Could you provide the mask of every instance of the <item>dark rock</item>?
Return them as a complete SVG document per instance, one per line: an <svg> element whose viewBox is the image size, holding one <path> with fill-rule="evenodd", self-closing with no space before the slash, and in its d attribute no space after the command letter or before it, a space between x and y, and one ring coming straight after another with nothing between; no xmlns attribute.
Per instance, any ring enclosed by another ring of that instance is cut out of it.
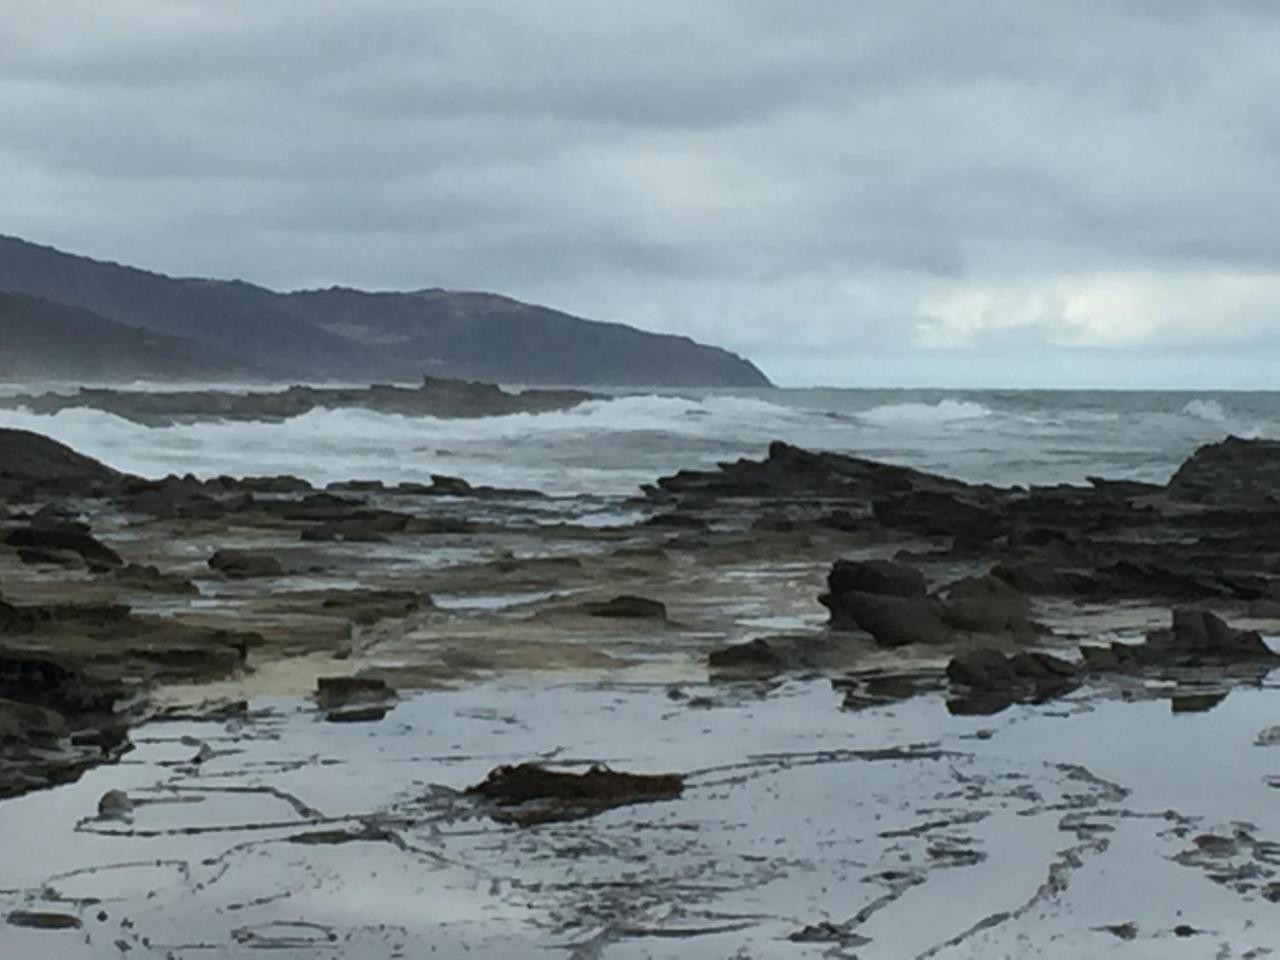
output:
<svg viewBox="0 0 1280 960"><path fill-rule="evenodd" d="M956 582L948 588L947 598L943 604L943 617L950 626L960 630L983 633L1007 632L1018 639L1026 641L1033 640L1038 631L1029 619L1030 602L1026 596L1001 579L989 575Z"/></svg>
<svg viewBox="0 0 1280 960"><path fill-rule="evenodd" d="M491 802L491 815L498 820L524 825L585 818L619 806L679 798L683 794L684 778L678 774L638 774L614 771L602 765L596 765L581 773L548 769L540 764L526 763L495 768L481 783L469 788L467 792Z"/></svg>
<svg viewBox="0 0 1280 960"><path fill-rule="evenodd" d="M409 520L403 531L407 535L440 535L463 534L476 530L476 525L470 522L446 517L414 517Z"/></svg>
<svg viewBox="0 0 1280 960"><path fill-rule="evenodd" d="M1106 672L1119 670L1121 666L1121 661L1113 646L1081 645L1080 650L1086 668L1090 670Z"/></svg>
<svg viewBox="0 0 1280 960"><path fill-rule="evenodd" d="M710 525L706 519L701 517L679 512L666 512L652 515L644 521L644 525L650 527L701 530L704 531L709 529Z"/></svg>
<svg viewBox="0 0 1280 960"><path fill-rule="evenodd" d="M45 495L57 494L87 496L105 493L118 487L126 479L125 475L56 441L29 431L0 428L0 497L9 497L36 489Z"/></svg>
<svg viewBox="0 0 1280 960"><path fill-rule="evenodd" d="M382 480L350 480L327 483L325 490L340 493L360 493L383 492L387 489Z"/></svg>
<svg viewBox="0 0 1280 960"><path fill-rule="evenodd" d="M1148 636L1148 647L1158 653L1184 653L1204 656L1227 662L1243 660L1270 660L1276 658L1257 632L1234 629L1211 612L1196 609L1180 608L1173 611L1171 629L1154 632Z"/></svg>
<svg viewBox="0 0 1280 960"><path fill-rule="evenodd" d="M754 673L765 675L772 675L786 670L788 665L784 657L765 638L758 638L748 642L711 651L708 656L708 663L711 669L719 671Z"/></svg>
<svg viewBox="0 0 1280 960"><path fill-rule="evenodd" d="M830 943L846 948L863 946L871 942L871 939L853 932L853 922L839 924L829 921L824 921L817 924L810 925L788 935L788 940L795 943Z"/></svg>
<svg viewBox="0 0 1280 960"><path fill-rule="evenodd" d="M926 582L924 576L916 569L905 564L888 560L875 560L863 561L837 560L828 575L828 590L836 598L851 591L884 596L911 597L924 597L926 593Z"/></svg>
<svg viewBox="0 0 1280 960"><path fill-rule="evenodd" d="M115 579L126 586L161 593L180 595L199 595L199 590L191 581L179 576L163 573L157 566L131 563L114 572Z"/></svg>
<svg viewBox="0 0 1280 960"><path fill-rule="evenodd" d="M841 709L856 710L885 705L905 700L926 691L936 689L941 681L937 670L926 668L897 668L863 670L851 673L832 681L834 688L845 691Z"/></svg>
<svg viewBox="0 0 1280 960"><path fill-rule="evenodd" d="M1006 512L989 497L973 490L964 491L920 489L875 501L872 506L874 517L885 526L902 529L929 536L948 536L985 544L1009 534L1010 523Z"/></svg>
<svg viewBox="0 0 1280 960"><path fill-rule="evenodd" d="M57 930L80 929L83 925L81 920L73 915L62 913L43 911L16 910L8 914L7 921L11 926L45 930Z"/></svg>
<svg viewBox="0 0 1280 960"><path fill-rule="evenodd" d="M715 679L730 679L742 677L766 677L784 673L844 671L855 665L868 651L871 638L864 635L843 633L784 635L762 638L710 651L707 663Z"/></svg>
<svg viewBox="0 0 1280 960"><path fill-rule="evenodd" d="M290 475L280 475L271 477L257 477L229 478L229 486L233 489L266 494L290 494L305 493L314 489L311 483L301 478Z"/></svg>
<svg viewBox="0 0 1280 960"><path fill-rule="evenodd" d="M471 484L461 478L444 475L433 474L431 478L432 482L427 492L433 495L466 496L474 492Z"/></svg>
<svg viewBox="0 0 1280 960"><path fill-rule="evenodd" d="M28 523L34 529L66 530L88 534L91 529L89 524L83 521L81 515L59 504L51 502L45 504L30 517Z"/></svg>
<svg viewBox="0 0 1280 960"><path fill-rule="evenodd" d="M647 598L630 595L622 595L603 602L584 605L584 609L592 616L608 618L628 618L666 620L668 611L663 603Z"/></svg>
<svg viewBox="0 0 1280 960"><path fill-rule="evenodd" d="M1019 677L1033 681L1040 686L1049 686L1076 679L1079 673L1079 668L1071 662L1042 651L1020 651L1008 657L1010 666Z"/></svg>
<svg viewBox="0 0 1280 960"><path fill-rule="evenodd" d="M87 563L111 567L123 566L124 562L118 553L88 534L73 528L57 527L28 527L9 531L4 538L4 543L13 547L45 552L65 551L77 554Z"/></svg>
<svg viewBox="0 0 1280 960"><path fill-rule="evenodd" d="M355 623L368 624L383 619L403 619L422 609L434 606L431 596L408 591L374 590L359 590L331 591L323 598L322 609L350 617Z"/></svg>
<svg viewBox="0 0 1280 960"><path fill-rule="evenodd" d="M1249 604L1249 616L1260 619L1273 620L1280 619L1280 600L1272 599L1258 599Z"/></svg>
<svg viewBox="0 0 1280 960"><path fill-rule="evenodd" d="M112 789L103 794L98 803L98 815L100 819L123 820L128 819L133 813L135 806L131 799L125 791L117 789Z"/></svg>
<svg viewBox="0 0 1280 960"><path fill-rule="evenodd" d="M944 622L942 605L938 601L925 597L904 597L875 595L851 591L835 597L825 593L818 599L832 611L831 624L834 629L860 629L870 633L882 646L900 646L912 644L933 645L947 643L955 638L955 632Z"/></svg>
<svg viewBox="0 0 1280 960"><path fill-rule="evenodd" d="M1168 491L1177 501L1252 504L1274 503L1280 494L1280 441L1243 439L1232 436L1221 442L1200 447L1179 469L1169 481Z"/></svg>
<svg viewBox="0 0 1280 960"><path fill-rule="evenodd" d="M843 455L807 451L780 441L769 445L767 458L763 461L743 460L721 464L718 471L682 471L643 488L647 495L655 499L680 499L695 498L713 503L729 498L792 500L804 503L839 501L855 503L863 510L873 500L916 489L963 490L966 484L911 469Z"/></svg>
<svg viewBox="0 0 1280 960"><path fill-rule="evenodd" d="M394 705L397 699L395 691L381 678L370 676L339 676L318 678L315 698L327 721L338 723L374 722L382 720Z"/></svg>
<svg viewBox="0 0 1280 960"><path fill-rule="evenodd" d="M24 564L32 566L55 566L67 568L80 568L84 567L84 561L80 554L71 551L61 550L55 551L27 548L21 548L17 551L19 560Z"/></svg>
<svg viewBox="0 0 1280 960"><path fill-rule="evenodd" d="M279 421L301 416L317 408L356 408L401 415L461 418L544 412L571 408L597 396L577 390L528 390L512 394L493 384L424 377L423 386L416 388L377 384L368 387L336 388L293 386L283 390L244 393L214 390L180 391L134 391L104 388L83 388L72 394L51 393L7 399L3 405L21 405L44 415L75 407L99 409L151 427L203 419ZM264 483L262 492L292 493L300 489L296 485L269 487Z"/></svg>
<svg viewBox="0 0 1280 960"><path fill-rule="evenodd" d="M1220 704L1227 698L1229 691L1221 690L1220 691L1191 693L1175 693L1170 698L1171 711L1175 714L1196 713L1208 712Z"/></svg>
<svg viewBox="0 0 1280 960"><path fill-rule="evenodd" d="M394 692L384 679L372 676L335 676L318 678L316 696L317 704L326 709L358 703L365 703L384 700L396 696Z"/></svg>
<svg viewBox="0 0 1280 960"><path fill-rule="evenodd" d="M1004 653L988 649L977 649L958 654L951 659L946 670L948 678L954 683L982 690L1003 690L1018 686L1020 676Z"/></svg>
<svg viewBox="0 0 1280 960"><path fill-rule="evenodd" d="M274 557L266 553L234 549L224 549L216 552L208 561L208 567L230 579L241 579L282 576L284 572L282 564Z"/></svg>
<svg viewBox="0 0 1280 960"><path fill-rule="evenodd" d="M1062 574L1052 563L1042 560L1030 560L1008 560L998 563L991 571L991 576L1026 594L1045 595L1072 593L1070 579Z"/></svg>

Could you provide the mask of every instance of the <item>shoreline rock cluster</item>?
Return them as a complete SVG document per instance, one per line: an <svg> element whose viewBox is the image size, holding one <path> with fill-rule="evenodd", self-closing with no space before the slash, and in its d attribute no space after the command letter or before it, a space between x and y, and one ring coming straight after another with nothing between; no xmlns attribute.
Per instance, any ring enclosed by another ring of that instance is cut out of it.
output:
<svg viewBox="0 0 1280 960"><path fill-rule="evenodd" d="M0 407L25 408L36 414L51 415L67 409L92 408L152 427L207 419L277 421L298 417L317 409L355 408L390 414L444 418L469 418L564 410L604 396L582 390L537 388L511 392L495 384L424 376L422 384L415 388L379 383L366 388L319 387L296 385L280 391L236 392L225 390L167 391L140 391L106 388L81 388L73 394L51 393L0 398Z"/></svg>
<svg viewBox="0 0 1280 960"><path fill-rule="evenodd" d="M395 708L395 688L542 664L608 666L632 649L704 662L711 677L731 679L814 673L831 677L852 709L892 701L926 690L946 691L956 713L980 713L1069 693L1084 684L1157 677L1187 682L1186 709L1236 682L1255 682L1276 660L1258 632L1227 625L1245 617L1280 618L1280 443L1231 439L1199 449L1165 486L1095 479L1088 485L1006 489L974 485L912 469L773 443L767 457L659 479L635 503L649 518L613 529L529 521L537 491L478 488L451 476L396 487L357 479L321 490L296 477L146 479L123 474L36 433L0 429L0 622L0 796L66 780L128 748L127 728L148 713L153 686L240 675L261 660L319 653L355 672L369 668L360 651L387 648L404 664L351 676L324 671L314 697L321 714L336 722L374 722ZM826 591L807 595L829 612L826 625L780 635L761 628L728 645L733 604L710 608L697 626L681 622L697 605L670 603L678 584L748 560L761 572L799 562L826 570ZM1136 603L1172 613L1171 627L1119 642L1059 631L1052 611ZM455 617L427 659L421 624L446 615L432 596L461 589L513 596L530 607L503 627L500 614L468 631ZM412 566L438 544L459 557L425 574ZM601 637L618 637L616 652L598 646Z"/></svg>

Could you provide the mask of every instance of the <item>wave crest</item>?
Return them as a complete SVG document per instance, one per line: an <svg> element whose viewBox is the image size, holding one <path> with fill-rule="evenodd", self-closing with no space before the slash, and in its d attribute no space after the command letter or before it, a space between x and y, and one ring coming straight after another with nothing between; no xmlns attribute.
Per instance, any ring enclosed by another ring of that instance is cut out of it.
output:
<svg viewBox="0 0 1280 960"><path fill-rule="evenodd" d="M973 401L945 398L936 403L912 402L884 405L872 408L857 415L859 420L869 425L885 427L896 426L930 426L985 419L994 415L994 411L983 404Z"/></svg>

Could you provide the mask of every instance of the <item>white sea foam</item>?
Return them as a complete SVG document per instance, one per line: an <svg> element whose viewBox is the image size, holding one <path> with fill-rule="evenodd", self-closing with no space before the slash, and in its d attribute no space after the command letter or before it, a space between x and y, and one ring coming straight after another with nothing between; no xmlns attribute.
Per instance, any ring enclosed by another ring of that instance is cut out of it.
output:
<svg viewBox="0 0 1280 960"><path fill-rule="evenodd" d="M1211 399L1207 400L1195 399L1187 403L1183 408L1182 412L1187 416L1212 423L1225 423L1229 418L1226 410L1221 402Z"/></svg>
<svg viewBox="0 0 1280 960"><path fill-rule="evenodd" d="M722 461L765 455L768 443L779 438L807 448L849 453L925 468L970 480L999 483L1081 482L1088 474L1163 481L1193 449L1228 434L1275 436L1280 422L1280 397L1233 400L1229 410L1219 401L1185 396L1175 405L1159 397L1093 395L1082 401L1068 395L1036 397L865 394L851 391L779 392L746 396L637 395L592 401L564 411L474 419L443 419L382 414L364 409L319 409L283 422L209 421L151 428L91 409L68 409L50 417L0 408L0 425L47 434L122 470L149 476L188 472L202 476L288 473L322 484L335 480L426 481L432 473L458 474L477 484L534 488L551 494L631 496L639 485L683 468L707 469Z"/></svg>
<svg viewBox="0 0 1280 960"><path fill-rule="evenodd" d="M701 400L659 396L640 396L588 402L570 410L472 419L445 419L384 414L363 409L318 409L282 422L208 421L150 428L99 410L72 407L52 415L37 415L25 410L0 410L0 425L46 434L124 471L150 476L192 472L198 476L293 474L317 483L356 478L393 482L426 480L432 473L461 474L474 483L535 488L552 493L628 494L663 471L686 464L662 459L663 447L731 437L752 452L812 415L752 398L711 397Z"/></svg>
<svg viewBox="0 0 1280 960"><path fill-rule="evenodd" d="M878 406L858 414L859 419L868 424L886 427L923 427L984 419L993 415L992 409L978 402L947 398L934 403L910 402Z"/></svg>

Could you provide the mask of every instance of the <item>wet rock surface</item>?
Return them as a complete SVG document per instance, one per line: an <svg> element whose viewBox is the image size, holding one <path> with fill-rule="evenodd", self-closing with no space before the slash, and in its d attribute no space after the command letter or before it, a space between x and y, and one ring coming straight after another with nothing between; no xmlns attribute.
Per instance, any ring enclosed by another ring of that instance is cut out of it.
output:
<svg viewBox="0 0 1280 960"><path fill-rule="evenodd" d="M306 957L334 943L347 955L390 958L438 951L501 958L532 950L570 956L825 956L832 948L872 960L905 957L1034 956L1262 956L1270 946L1277 874L1271 754L1250 745L1275 688L1236 691L1218 711L1175 718L1158 701L1120 702L1086 689L1069 699L1070 719L1046 704L995 717L954 717L928 696L852 714L836 709L839 695L821 680L736 696L720 709L692 709L645 685L506 683L411 696L371 750L366 727L320 724L288 700L258 699L248 720L156 722L139 730L130 766L103 767L41 804L37 795L0 806L0 828L14 838L0 911L60 914L82 923L81 936L64 939L57 930L12 926L0 930L0 946L61 959L98 956L122 939L136 955L191 955L262 945L275 956ZM681 791L657 801L595 809L590 817L523 823L493 820L494 800L467 787L487 783L517 809L550 793L574 801L594 759L607 756L612 772L681 769ZM128 820L98 818L99 798L126 785L133 804ZM1134 765L1174 734L1193 763ZM571 759L508 768L494 760L550 748ZM440 743L423 739L430 730L451 732Z"/></svg>

